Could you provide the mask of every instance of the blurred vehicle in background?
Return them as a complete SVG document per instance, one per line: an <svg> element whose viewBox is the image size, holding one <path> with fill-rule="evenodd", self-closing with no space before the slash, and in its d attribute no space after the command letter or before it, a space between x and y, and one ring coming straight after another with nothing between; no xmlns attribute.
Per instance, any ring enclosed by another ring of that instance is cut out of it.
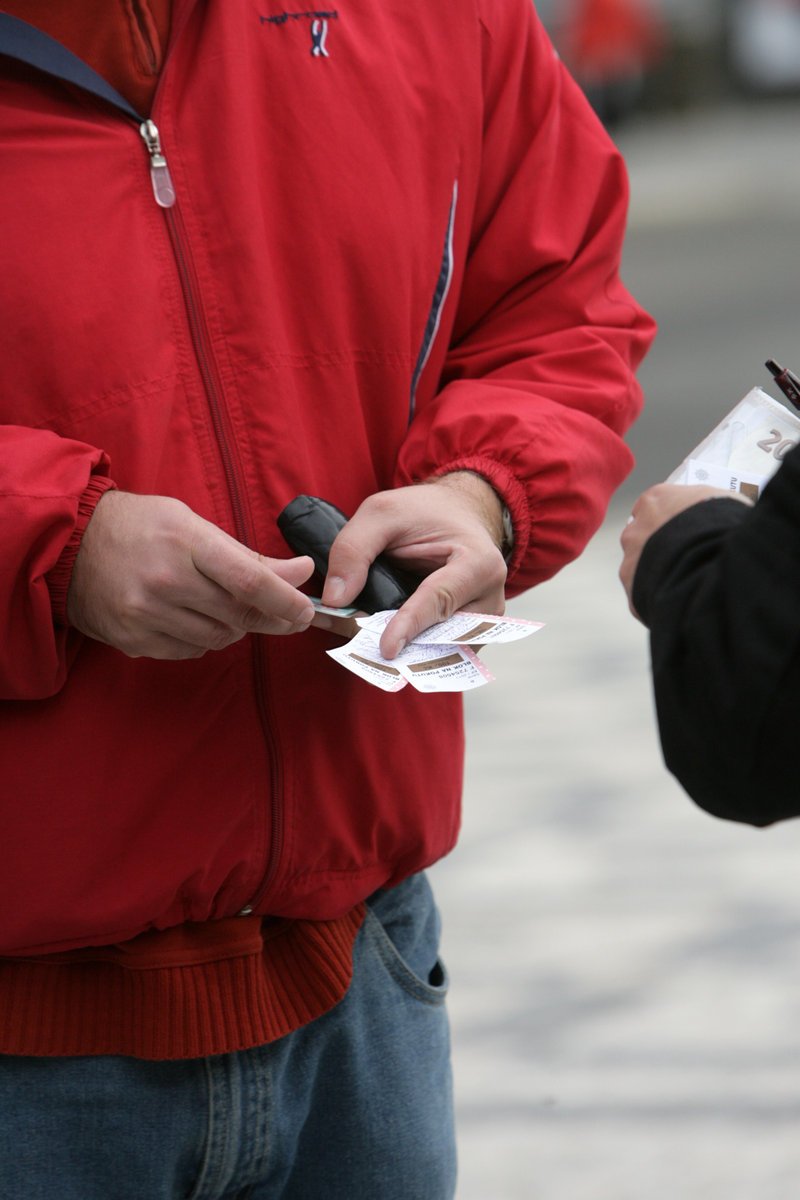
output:
<svg viewBox="0 0 800 1200"><path fill-rule="evenodd" d="M721 6L726 0L535 0L536 7L560 54L606 124L613 125L643 106L651 108L692 102L696 90L706 90L708 47L721 44Z"/></svg>
<svg viewBox="0 0 800 1200"><path fill-rule="evenodd" d="M707 102L717 102L736 94L761 95L797 94L800 90L800 0L534 0L558 51L606 124L611 126L638 110L687 108Z"/></svg>
<svg viewBox="0 0 800 1200"><path fill-rule="evenodd" d="M800 89L800 0L729 0L726 15L727 27L725 31L728 61L734 81L748 90L759 92L784 92Z"/></svg>
<svg viewBox="0 0 800 1200"><path fill-rule="evenodd" d="M612 126L633 111L642 98L646 76L663 58L668 44L666 24L654 0L570 0L560 30L560 54L606 126Z"/></svg>

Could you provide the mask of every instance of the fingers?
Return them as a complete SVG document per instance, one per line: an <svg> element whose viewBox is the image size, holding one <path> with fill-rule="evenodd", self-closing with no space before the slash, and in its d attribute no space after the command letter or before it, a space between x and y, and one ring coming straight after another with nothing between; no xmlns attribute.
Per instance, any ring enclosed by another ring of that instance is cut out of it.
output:
<svg viewBox="0 0 800 1200"><path fill-rule="evenodd" d="M219 587L213 598L206 591L199 610L244 632L279 634L301 631L309 626L314 616L313 606L308 598L297 590L297 586L309 579L314 570L312 559L305 557L287 560L269 559L257 554L224 535L218 539L214 534L221 532L209 525L210 534L205 529L192 545L192 561L198 572Z"/></svg>
<svg viewBox="0 0 800 1200"><path fill-rule="evenodd" d="M268 567L271 571L293 587L298 587L309 580L314 571L314 562L308 555L285 559L274 558L258 555L259 560Z"/></svg>
<svg viewBox="0 0 800 1200"><path fill-rule="evenodd" d="M498 614L503 612L506 566L481 505L477 503L470 487L418 485L375 494L364 502L336 538L329 552L328 572L321 600L334 608L352 602L364 586L371 562L385 551L404 566L425 576L410 599L404 604L386 628L381 639L381 652L390 659L425 628L445 619L460 608L471 607Z"/></svg>
<svg viewBox="0 0 800 1200"><path fill-rule="evenodd" d="M748 505L752 505L752 500L740 493L703 485L690 485L660 483L649 488L638 497L633 506L631 515L621 533L620 540L624 556L619 571L619 577L626 593L630 610L637 619L641 619L633 604L633 585L640 558L645 545L651 536L672 518L694 505L711 499L728 498L737 499Z"/></svg>
<svg viewBox="0 0 800 1200"><path fill-rule="evenodd" d="M504 587L506 576L506 566L500 552L489 542L481 555L457 555L446 565L425 578L410 599L399 610L381 635L380 650L385 658L393 658L409 643L427 628L450 617L461 608L472 608L481 612L502 615L505 607Z"/></svg>
<svg viewBox="0 0 800 1200"><path fill-rule="evenodd" d="M641 620L633 602L633 589L634 579L643 548L651 533L657 527L654 520L655 508L652 494L657 490L653 488L639 497L633 507L632 512L620 536L620 541L623 551L623 559L619 569L619 577L625 591L630 612L637 620ZM656 485L661 488L666 485ZM648 514L645 520L645 510Z"/></svg>
<svg viewBox="0 0 800 1200"><path fill-rule="evenodd" d="M415 485L374 494L365 500L337 536L329 549L327 575L322 596L323 603L337 608L352 603L364 586L370 566L380 554L387 553L401 566L421 575L440 566L450 557L466 526L476 524L471 512L465 516L458 502L441 494L444 490L424 485Z"/></svg>
<svg viewBox="0 0 800 1200"><path fill-rule="evenodd" d="M332 607L342 607L352 603L364 587L369 569L375 558L403 536L403 516L391 502L384 501L381 493L364 502L333 541L328 553L328 567L321 599L323 603Z"/></svg>
<svg viewBox="0 0 800 1200"><path fill-rule="evenodd" d="M635 618L640 619L639 615L633 603L632 595L633 591L633 582L640 553L640 549L634 550L628 542L619 571L619 578L625 591L630 612Z"/></svg>
<svg viewBox="0 0 800 1200"><path fill-rule="evenodd" d="M115 647L132 657L185 658L225 648L249 633L289 634L306 629L313 618L313 605L297 588L313 573L313 562L307 558L280 560L263 558L173 498L109 492L100 501L87 527L74 565L68 598L68 614L72 625L85 635Z"/></svg>
<svg viewBox="0 0 800 1200"><path fill-rule="evenodd" d="M130 658L149 658L165 661L185 661L198 659L204 656L212 648L192 644L165 634L152 632L145 638L139 638L129 651L121 645L116 646Z"/></svg>

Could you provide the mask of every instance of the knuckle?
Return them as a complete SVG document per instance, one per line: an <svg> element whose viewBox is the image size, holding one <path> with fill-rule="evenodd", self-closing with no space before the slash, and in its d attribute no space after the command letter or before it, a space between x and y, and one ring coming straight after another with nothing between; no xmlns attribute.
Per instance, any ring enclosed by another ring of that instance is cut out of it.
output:
<svg viewBox="0 0 800 1200"><path fill-rule="evenodd" d="M203 657L207 652L207 647L183 642L166 636L157 644L151 657L156 657L163 660L178 661L194 660Z"/></svg>
<svg viewBox="0 0 800 1200"><path fill-rule="evenodd" d="M487 581L488 587L492 590L498 589L502 590L506 582L508 573L506 564L498 550L497 555L492 558L487 574Z"/></svg>
<svg viewBox="0 0 800 1200"><path fill-rule="evenodd" d="M128 605L133 611L145 610L149 604L152 597L167 597L173 594L176 590L178 582L176 574L171 563L161 562L156 564L152 564L145 570L136 584L130 588L128 595Z"/></svg>
<svg viewBox="0 0 800 1200"><path fill-rule="evenodd" d="M178 580L176 572L171 564L164 563L158 569L153 571L149 577L147 582L151 591L159 593L159 594L172 592L177 586Z"/></svg>
<svg viewBox="0 0 800 1200"><path fill-rule="evenodd" d="M151 639L144 635L139 627L126 622L118 626L115 636L109 639L114 646L129 658L136 658L147 656L154 657L154 646Z"/></svg>
<svg viewBox="0 0 800 1200"><path fill-rule="evenodd" d="M240 609L237 620L240 629L245 633L266 632L268 627L269 623L264 614L257 608L253 606Z"/></svg>
<svg viewBox="0 0 800 1200"><path fill-rule="evenodd" d="M142 649L137 645L132 644L128 645L121 641L118 641L116 648L127 657L131 659L136 659L148 656L146 651ZM149 656L155 658L160 657L156 654L152 652Z"/></svg>
<svg viewBox="0 0 800 1200"><path fill-rule="evenodd" d="M258 594L263 578L262 573L257 563L244 560L238 562L231 568L230 583L234 594L243 598L252 604Z"/></svg>
<svg viewBox="0 0 800 1200"><path fill-rule="evenodd" d="M272 632L278 635L286 635L304 632L310 626L311 622L304 620L295 620L280 618L276 618L273 623Z"/></svg>
<svg viewBox="0 0 800 1200"><path fill-rule="evenodd" d="M140 593L136 593L129 596L118 614L118 623L124 631L123 635L130 644L140 643L149 636L153 623L153 610L146 596Z"/></svg>
<svg viewBox="0 0 800 1200"><path fill-rule="evenodd" d="M219 651L224 649L238 640L243 636L243 632L239 633L227 626L223 625L218 625L210 631L206 641L206 649L213 651Z"/></svg>
<svg viewBox="0 0 800 1200"><path fill-rule="evenodd" d="M123 636L116 640L116 647L127 657L134 659L145 658L163 659L170 657L166 652L164 647L158 642L146 640L133 636Z"/></svg>
<svg viewBox="0 0 800 1200"><path fill-rule="evenodd" d="M330 548L328 568L331 572L331 563L337 564L343 571L350 562L359 558L360 554L357 531L350 530L349 526L345 526L336 536Z"/></svg>
<svg viewBox="0 0 800 1200"><path fill-rule="evenodd" d="M396 501L396 495L391 491L382 491L373 494L366 498L358 508L357 513L360 516L368 516L378 514L384 514L392 510Z"/></svg>
<svg viewBox="0 0 800 1200"><path fill-rule="evenodd" d="M456 596L448 586L439 585L434 591L434 600L436 612L435 617L436 622L448 619L451 616L457 611L459 604Z"/></svg>

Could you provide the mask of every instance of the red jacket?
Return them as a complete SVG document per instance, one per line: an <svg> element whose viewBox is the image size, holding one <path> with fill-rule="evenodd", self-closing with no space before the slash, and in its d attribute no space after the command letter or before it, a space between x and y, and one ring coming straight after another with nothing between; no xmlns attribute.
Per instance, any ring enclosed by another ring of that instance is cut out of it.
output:
<svg viewBox="0 0 800 1200"><path fill-rule="evenodd" d="M27 954L122 941L142 930L254 911L325 919L448 852L457 836L462 764L461 709L456 697L379 694L323 654L334 639L316 630L289 638L253 637L189 663L131 659L66 627L65 594L80 535L104 486L176 497L263 553L287 554L274 517L300 491L323 496L350 512L372 492L462 466L484 473L511 508L517 542L508 587L512 593L546 578L581 551L631 462L621 437L641 404L633 372L652 335L652 324L621 286L616 275L627 191L619 157L556 58L528 0L444 0L436 5L348 0L336 9L291 12L246 0L175 0L172 44L152 111L178 200L171 208L155 204L147 151L135 116L83 89L0 56L0 723L2 819L0 953Z"/></svg>

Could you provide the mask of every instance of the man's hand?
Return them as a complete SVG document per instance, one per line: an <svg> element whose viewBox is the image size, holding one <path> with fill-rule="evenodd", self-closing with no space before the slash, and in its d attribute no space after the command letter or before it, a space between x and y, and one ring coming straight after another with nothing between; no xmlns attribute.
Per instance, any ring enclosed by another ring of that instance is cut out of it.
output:
<svg viewBox="0 0 800 1200"><path fill-rule="evenodd" d="M464 608L495 614L503 613L506 567L499 547L502 541L501 501L486 480L470 472L455 472L426 483L377 493L366 500L332 543L322 601L331 606L342 606L352 602L362 589L371 562L384 551L404 569L426 575L415 592L387 626L381 639L381 654L390 659L423 630Z"/></svg>
<svg viewBox="0 0 800 1200"><path fill-rule="evenodd" d="M619 575L626 592L631 613L638 618L632 599L634 577L644 545L653 533L674 516L697 503L714 498L735 498L750 506L753 502L740 493L702 485L686 485L662 483L654 486L642 493L633 506L631 517L622 532L620 540L624 553Z"/></svg>
<svg viewBox="0 0 800 1200"><path fill-rule="evenodd" d="M86 529L74 566L67 602L68 619L76 629L133 657L182 660L201 657L207 650L221 650L250 633L287 634L306 630L314 614L309 599L295 589L312 575L313 563L309 558L267 559L249 549L175 499L108 491L100 500Z"/></svg>

